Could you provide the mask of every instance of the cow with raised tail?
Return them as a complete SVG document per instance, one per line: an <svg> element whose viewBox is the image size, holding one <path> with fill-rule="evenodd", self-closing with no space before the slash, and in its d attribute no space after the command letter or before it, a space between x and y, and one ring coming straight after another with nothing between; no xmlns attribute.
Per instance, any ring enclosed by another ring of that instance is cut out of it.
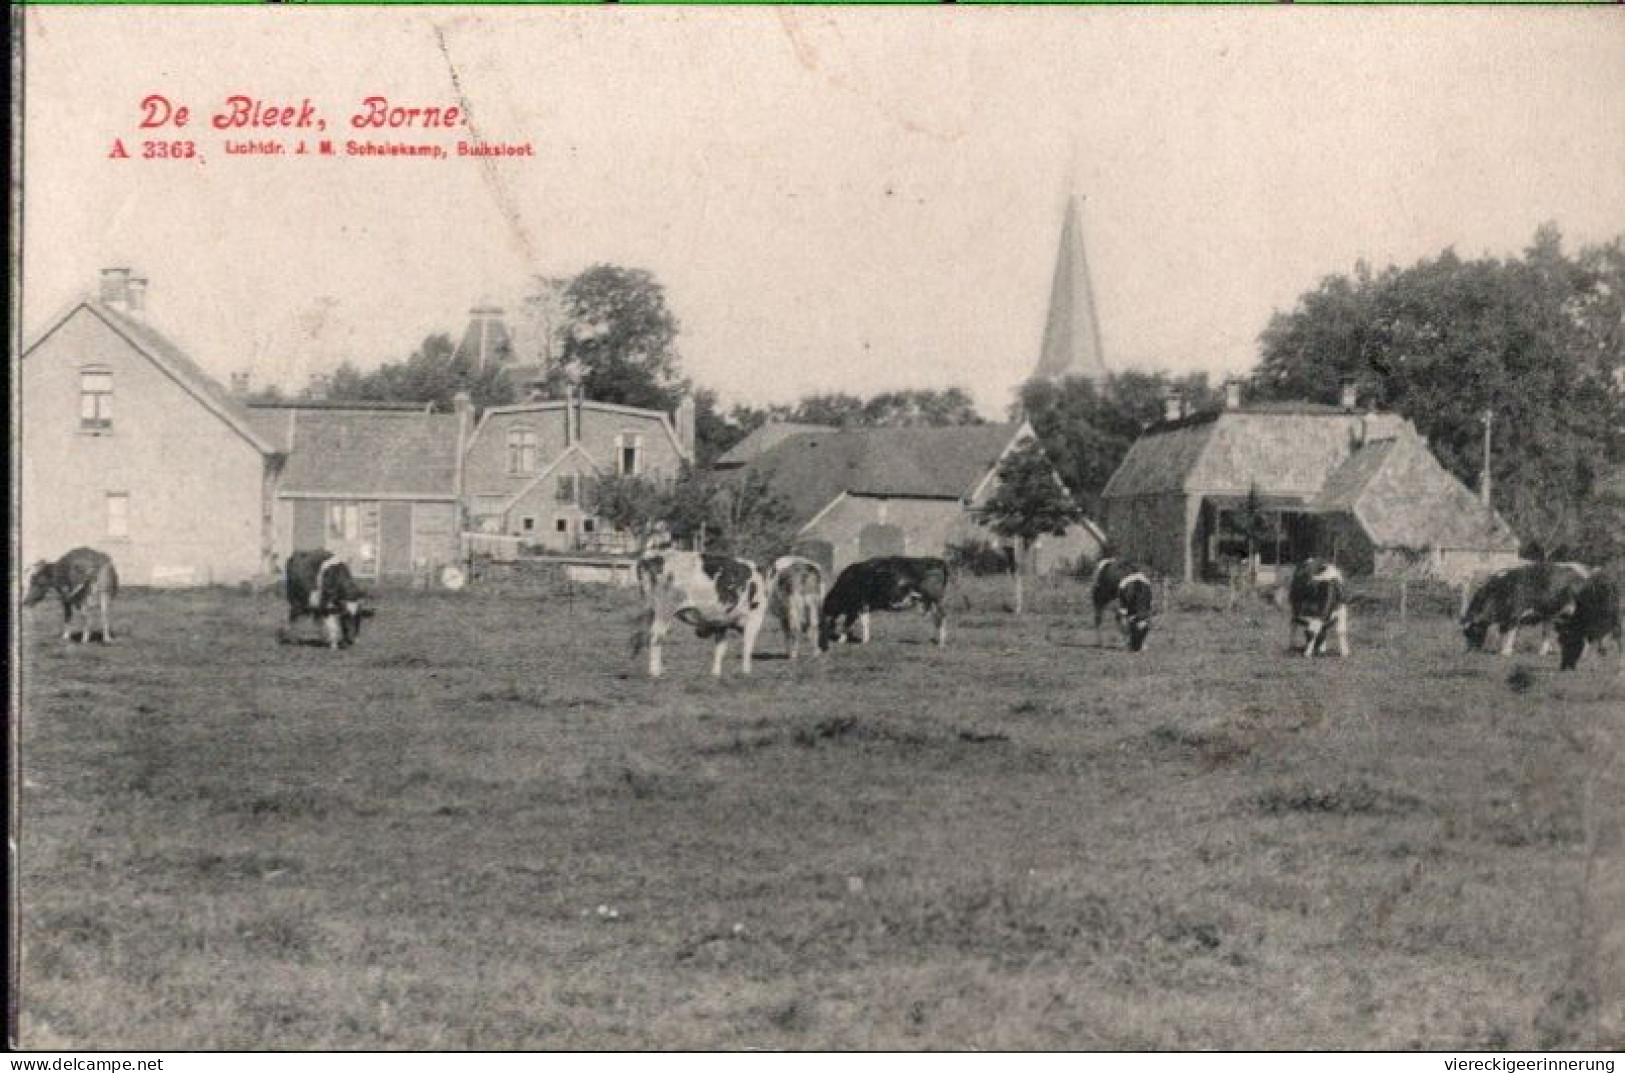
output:
<svg viewBox="0 0 1625 1073"><path fill-rule="evenodd" d="M796 661L803 640L809 644L811 653L816 656L821 652L818 640L821 609L824 597L823 570L815 563L800 556L783 556L774 561L767 579L770 596L770 609L779 622L784 634L789 658Z"/></svg>
<svg viewBox="0 0 1625 1073"><path fill-rule="evenodd" d="M894 556L871 559L851 564L841 572L823 600L819 643L826 651L830 645L851 640L854 622L859 626L859 644L870 640L870 616L873 611L900 611L916 607L933 618L938 646L945 645L947 629L946 593L950 578L949 565L940 558Z"/></svg>
<svg viewBox="0 0 1625 1073"><path fill-rule="evenodd" d="M1346 582L1341 572L1334 564L1312 557L1297 566L1292 577L1289 590L1290 612L1289 649L1295 645L1297 626L1303 626L1307 635L1303 653L1307 658L1323 653L1328 635L1335 630L1339 657L1347 657L1349 653L1347 640L1348 614Z"/></svg>
<svg viewBox="0 0 1625 1073"><path fill-rule="evenodd" d="M289 606L288 635L302 618L309 615L321 624L324 641L333 649L354 644L359 636L363 619L371 616L371 609L362 605L365 595L355 580L346 562L331 551L323 549L296 551L290 554L285 565L285 592Z"/></svg>
<svg viewBox="0 0 1625 1073"><path fill-rule="evenodd" d="M73 640L73 619L76 612L81 616L79 638L81 642L89 641L91 620L90 607L95 606L100 613L102 641L111 642L113 638L109 615L111 603L118 590L118 575L110 557L86 546L72 550L55 562L39 561L27 573L24 606L34 606L53 594L60 600L64 615L63 640Z"/></svg>
<svg viewBox="0 0 1625 1073"><path fill-rule="evenodd" d="M649 651L648 674L655 679L663 675L662 642L674 621L692 626L700 638L715 640L712 675L720 678L730 631L742 633L742 674L750 674L753 649L768 608L768 589L759 569L746 559L677 550L646 554L639 563L640 576L646 584L647 607L639 619L632 643L634 655L646 645Z"/></svg>
<svg viewBox="0 0 1625 1073"><path fill-rule="evenodd" d="M1625 669L1625 648L1622 644L1622 629L1619 593L1613 582L1599 572L1589 578L1575 593L1573 599L1558 611L1553 621L1559 641L1562 670L1575 669L1581 656L1589 645L1597 646L1600 654L1603 641L1611 638L1615 649L1621 658L1621 667Z"/></svg>
<svg viewBox="0 0 1625 1073"><path fill-rule="evenodd" d="M1469 650L1484 649L1491 626L1498 629L1501 641L1500 652L1505 657L1513 653L1519 626L1548 623L1566 606L1570 604L1590 576L1590 568L1578 563L1535 562L1499 571L1483 583L1473 594L1461 623ZM1549 641L1542 641L1542 654L1549 652Z"/></svg>
<svg viewBox="0 0 1625 1073"><path fill-rule="evenodd" d="M1095 571L1092 587L1092 596L1097 646L1104 647L1102 624L1106 608L1111 607L1130 653L1142 651L1148 637L1153 611L1153 588L1148 576L1130 562L1109 557L1101 560Z"/></svg>

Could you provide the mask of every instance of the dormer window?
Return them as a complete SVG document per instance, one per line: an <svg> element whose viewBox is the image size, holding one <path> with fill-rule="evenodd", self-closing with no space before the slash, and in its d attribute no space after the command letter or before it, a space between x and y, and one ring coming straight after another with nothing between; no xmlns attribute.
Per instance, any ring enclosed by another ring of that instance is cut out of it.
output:
<svg viewBox="0 0 1625 1073"><path fill-rule="evenodd" d="M508 470L510 474L521 475L535 472L537 467L538 449L538 435L534 430L526 428L510 429L507 436Z"/></svg>
<svg viewBox="0 0 1625 1073"><path fill-rule="evenodd" d="M623 476L633 476L641 474L643 469L643 436L638 433L622 433L617 438L616 443L617 473Z"/></svg>
<svg viewBox="0 0 1625 1073"><path fill-rule="evenodd" d="M99 432L112 430L113 373L108 369L85 369L80 371L80 430Z"/></svg>

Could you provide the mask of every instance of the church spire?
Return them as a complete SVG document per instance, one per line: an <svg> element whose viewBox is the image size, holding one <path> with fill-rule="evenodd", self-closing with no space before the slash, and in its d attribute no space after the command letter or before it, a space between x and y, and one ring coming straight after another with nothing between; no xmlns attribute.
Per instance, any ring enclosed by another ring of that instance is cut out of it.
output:
<svg viewBox="0 0 1625 1073"><path fill-rule="evenodd" d="M1054 380L1068 376L1084 376L1103 380L1106 370L1095 303L1084 250L1077 199L1069 196L1063 222L1040 358L1035 376Z"/></svg>

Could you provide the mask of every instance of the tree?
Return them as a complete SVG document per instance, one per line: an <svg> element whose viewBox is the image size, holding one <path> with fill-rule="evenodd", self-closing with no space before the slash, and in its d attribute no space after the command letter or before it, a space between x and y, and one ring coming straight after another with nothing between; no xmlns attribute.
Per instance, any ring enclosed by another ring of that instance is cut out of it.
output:
<svg viewBox="0 0 1625 1073"><path fill-rule="evenodd" d="M999 482L993 493L976 512L980 521L998 535L1016 543L1015 580L1015 610L1018 615L1023 611L1022 578L1032 544L1043 535L1064 535L1070 525L1080 517L1081 512L1057 476L1054 468L1038 441L1029 441L1006 456L997 467Z"/></svg>
<svg viewBox="0 0 1625 1073"><path fill-rule="evenodd" d="M480 369L471 356L458 354L449 335L438 333L426 337L415 351L404 362L384 364L372 372L364 373L346 361L329 378L328 397L338 400L413 402L433 405L438 410L451 410L457 392L467 391L478 409L514 402L514 390L506 370L496 363Z"/></svg>
<svg viewBox="0 0 1625 1073"><path fill-rule="evenodd" d="M678 323L666 304L664 289L649 271L602 264L584 270L570 281L562 293L562 371L579 382L587 397L597 401L665 411L673 410L689 387L680 374L676 342Z"/></svg>
<svg viewBox="0 0 1625 1073"><path fill-rule="evenodd" d="M1452 249L1405 269L1390 267L1377 272L1360 263L1351 276L1329 275L1288 312L1276 312L1262 334L1254 391L1264 396L1334 402L1343 380L1353 380L1368 402L1411 419L1444 467L1472 488L1481 483L1484 410L1495 413L1491 471L1494 505L1527 542L1547 549L1576 544L1605 525L1593 516L1608 509L1594 490L1625 461L1625 402L1618 371L1625 366L1625 239L1566 255L1556 225L1546 224L1519 258L1462 260Z"/></svg>

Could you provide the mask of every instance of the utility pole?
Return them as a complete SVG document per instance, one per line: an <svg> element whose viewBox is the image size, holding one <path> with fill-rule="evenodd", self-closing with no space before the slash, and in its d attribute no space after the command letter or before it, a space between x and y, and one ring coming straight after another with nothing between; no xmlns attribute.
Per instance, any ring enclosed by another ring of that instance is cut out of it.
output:
<svg viewBox="0 0 1625 1073"><path fill-rule="evenodd" d="M1480 486L1481 501L1486 508L1492 507L1491 498L1491 465L1492 431L1494 413L1492 409L1486 408L1479 417L1484 426L1483 459Z"/></svg>

